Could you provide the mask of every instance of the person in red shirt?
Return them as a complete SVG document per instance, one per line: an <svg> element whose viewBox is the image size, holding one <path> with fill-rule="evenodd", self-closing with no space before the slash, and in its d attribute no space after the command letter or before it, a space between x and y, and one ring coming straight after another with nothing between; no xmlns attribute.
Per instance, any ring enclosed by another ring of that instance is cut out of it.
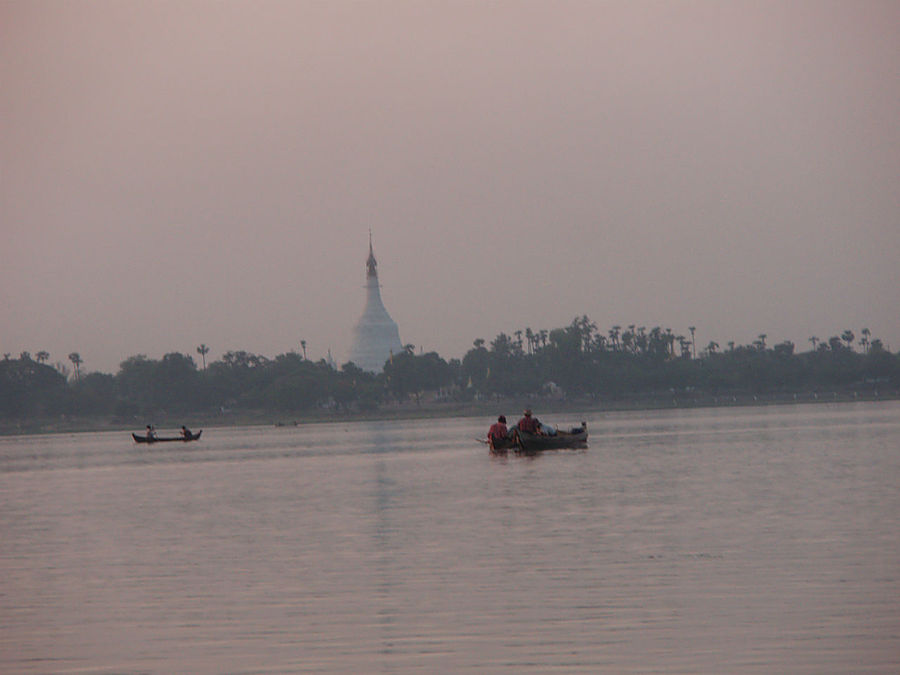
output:
<svg viewBox="0 0 900 675"><path fill-rule="evenodd" d="M537 418L532 415L531 409L525 409L523 414L524 416L518 421L517 426L518 429L533 434L541 434L541 424Z"/></svg>
<svg viewBox="0 0 900 675"><path fill-rule="evenodd" d="M500 415L496 423L492 424L488 432L488 437L491 442L495 444L505 442L508 434L508 429L506 425L507 420L504 415Z"/></svg>

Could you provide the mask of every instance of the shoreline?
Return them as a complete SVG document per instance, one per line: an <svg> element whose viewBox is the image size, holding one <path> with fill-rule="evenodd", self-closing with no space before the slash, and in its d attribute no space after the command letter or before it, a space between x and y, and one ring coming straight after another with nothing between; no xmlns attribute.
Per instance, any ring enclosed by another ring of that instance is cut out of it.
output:
<svg viewBox="0 0 900 675"><path fill-rule="evenodd" d="M183 423L193 430L247 426L298 426L321 423L473 417L484 416L486 425L499 414L516 415L526 406L535 409L542 418L576 412L602 413L607 412L753 407L774 405L873 402L900 400L900 392L862 392L832 392L795 394L737 395L712 396L693 393L672 393L666 396L641 396L601 401L590 399L550 399L506 398L459 403L435 402L416 403L412 401L385 405L370 413L323 410L295 414L264 411L228 411L221 413L192 414L188 419L168 415L149 420L158 430L179 429ZM59 418L38 418L26 420L0 420L0 436L28 436L48 434L117 431L142 432L148 421L133 419L129 420L89 417L63 416Z"/></svg>

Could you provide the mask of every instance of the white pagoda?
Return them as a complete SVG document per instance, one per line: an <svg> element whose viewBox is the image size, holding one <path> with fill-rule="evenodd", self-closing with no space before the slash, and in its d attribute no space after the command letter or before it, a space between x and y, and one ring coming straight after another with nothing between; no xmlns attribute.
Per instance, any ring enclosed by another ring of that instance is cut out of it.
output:
<svg viewBox="0 0 900 675"><path fill-rule="evenodd" d="M398 354L402 348L398 327L388 313L381 298L377 274L377 263L373 251L371 231L369 237L369 254L366 264L366 302L364 310L354 329L354 337L349 360L363 370L376 373L382 372L385 362L394 354Z"/></svg>

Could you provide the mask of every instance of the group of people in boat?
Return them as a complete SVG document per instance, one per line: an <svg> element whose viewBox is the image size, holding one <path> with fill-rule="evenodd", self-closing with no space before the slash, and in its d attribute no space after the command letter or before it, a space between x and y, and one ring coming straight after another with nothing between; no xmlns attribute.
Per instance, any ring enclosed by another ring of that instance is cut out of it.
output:
<svg viewBox="0 0 900 675"><path fill-rule="evenodd" d="M152 425L148 424L146 427L146 437L148 441L152 441L157 440L157 435L155 429ZM181 425L181 438L193 438L193 433L185 425Z"/></svg>
<svg viewBox="0 0 900 675"><path fill-rule="evenodd" d="M518 430L536 435L547 436L551 436L556 435L556 430L553 428L540 422L531 409L527 408L523 411L523 417L511 428L507 428L507 418L503 415L499 415L497 421L491 425L488 431L488 439L496 445L500 444L511 438L514 432Z"/></svg>

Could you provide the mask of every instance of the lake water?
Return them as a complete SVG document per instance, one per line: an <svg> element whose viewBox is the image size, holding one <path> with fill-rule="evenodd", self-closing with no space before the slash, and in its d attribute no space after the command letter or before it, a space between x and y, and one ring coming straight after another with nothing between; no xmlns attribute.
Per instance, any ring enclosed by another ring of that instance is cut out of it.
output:
<svg viewBox="0 0 900 675"><path fill-rule="evenodd" d="M0 673L810 673L898 673L900 661L900 402L566 415L550 421L566 425L588 420L590 449L494 459L473 439L484 434L492 419L324 424L285 428L207 429L198 443L137 446L122 432L0 438Z"/></svg>

